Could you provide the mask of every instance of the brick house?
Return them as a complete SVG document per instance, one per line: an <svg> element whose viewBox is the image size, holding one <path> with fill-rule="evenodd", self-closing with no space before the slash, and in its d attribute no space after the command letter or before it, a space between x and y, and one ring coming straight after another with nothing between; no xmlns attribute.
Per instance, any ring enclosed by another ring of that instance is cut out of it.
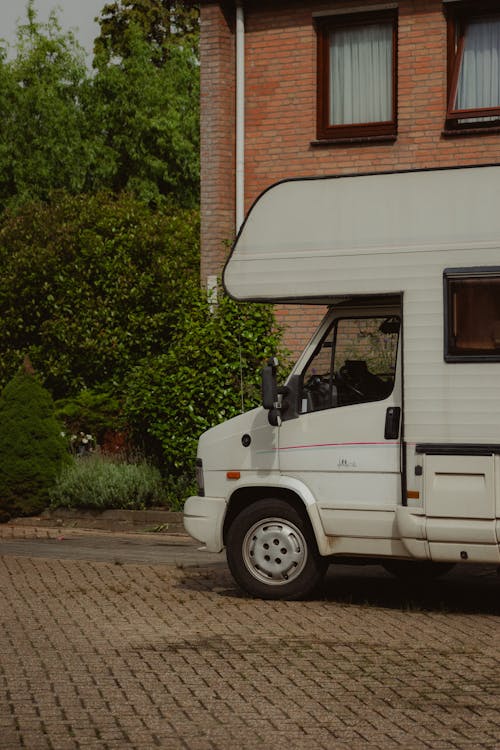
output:
<svg viewBox="0 0 500 750"><path fill-rule="evenodd" d="M372 0L289 0L203 0L201 4L201 45L202 277L210 286L221 272L232 241L245 212L264 189L278 180L291 177L419 169L500 162L500 2L473 0L400 0L391 3ZM318 319L319 310L277 307L278 320L286 325L285 344L293 351L299 351Z"/></svg>

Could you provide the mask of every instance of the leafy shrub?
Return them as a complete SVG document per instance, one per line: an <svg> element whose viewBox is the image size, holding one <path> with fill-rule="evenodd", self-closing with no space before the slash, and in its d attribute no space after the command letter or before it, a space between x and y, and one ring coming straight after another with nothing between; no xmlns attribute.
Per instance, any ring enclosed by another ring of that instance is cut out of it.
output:
<svg viewBox="0 0 500 750"><path fill-rule="evenodd" d="M121 404L113 390L105 385L83 390L75 396L57 400L55 404L56 416L64 425L66 432L71 435L78 435L82 433L90 433L101 447L106 441L109 432L118 433L124 429L124 422L121 412Z"/></svg>
<svg viewBox="0 0 500 750"><path fill-rule="evenodd" d="M0 342L0 385L15 373L21 357L27 350L35 368L56 399L74 397L86 389L97 389L116 397L130 369L145 357L153 357L168 349L179 311L190 294L190 287L199 287L198 212L170 207L156 213L128 195L115 198L105 194L73 197L61 193L48 204L29 203L16 213L6 213L0 220L0 316L2 323ZM89 424L83 430L92 431Z"/></svg>
<svg viewBox="0 0 500 750"><path fill-rule="evenodd" d="M278 350L280 333L276 327L270 305L240 305L222 294L213 313L205 294L199 290L191 303L188 299L179 313L178 325L168 351L145 360L130 373L125 393L124 414L136 436L144 438L146 451L154 453L165 461L167 472L179 475L192 473L199 435L210 427L260 403L261 399L261 369L267 358Z"/></svg>
<svg viewBox="0 0 500 750"><path fill-rule="evenodd" d="M23 373L15 376L4 389L0 397L0 508L3 516L36 514L48 505L50 490L63 467L69 460L66 444L62 437L61 428L54 416L54 406L51 396L34 375Z"/></svg>
<svg viewBox="0 0 500 750"><path fill-rule="evenodd" d="M191 495L197 494L197 487L194 475L194 471L177 476L173 474L168 474L164 477L163 482L167 504L170 510L175 511L182 511L186 499Z"/></svg>
<svg viewBox="0 0 500 750"><path fill-rule="evenodd" d="M130 463L95 454L87 458L75 459L62 472L50 494L51 506L56 507L103 510L116 508L123 509L142 509L155 505L165 505L165 497L161 476L157 468L144 460L139 460L134 463Z"/></svg>

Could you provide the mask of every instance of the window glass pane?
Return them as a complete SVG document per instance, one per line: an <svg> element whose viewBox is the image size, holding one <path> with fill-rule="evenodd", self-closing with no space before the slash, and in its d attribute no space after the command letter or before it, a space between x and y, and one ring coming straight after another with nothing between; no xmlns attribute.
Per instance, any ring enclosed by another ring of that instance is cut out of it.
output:
<svg viewBox="0 0 500 750"><path fill-rule="evenodd" d="M500 354L500 278L485 278L449 280L449 345L450 353L460 355L477 355Z"/></svg>
<svg viewBox="0 0 500 750"><path fill-rule="evenodd" d="M389 396L393 389L394 384L399 328L399 319L392 317L378 317L374 318L347 318L338 320L325 338L308 364L303 376L302 411L307 412L359 403L381 400Z"/></svg>
<svg viewBox="0 0 500 750"><path fill-rule="evenodd" d="M464 35L464 45L458 80L455 108L459 110L468 109L488 108L500 106L500 19L491 19L471 22L467 24ZM492 118L475 118L485 120Z"/></svg>
<svg viewBox="0 0 500 750"><path fill-rule="evenodd" d="M399 320L395 318L377 318L339 319L334 361L334 368L337 373L349 362L359 362L363 363L360 369L364 370L364 363L369 372L385 380L389 379L393 381L394 377L399 329Z"/></svg>
<svg viewBox="0 0 500 750"><path fill-rule="evenodd" d="M392 116L392 24L374 24L363 27L342 28L332 31L330 35L330 125L354 124L390 121Z"/></svg>
<svg viewBox="0 0 500 750"><path fill-rule="evenodd" d="M302 412L316 411L337 406L338 405L337 392L333 382L332 357L332 348L336 330L335 325L330 330L308 364L303 374Z"/></svg>

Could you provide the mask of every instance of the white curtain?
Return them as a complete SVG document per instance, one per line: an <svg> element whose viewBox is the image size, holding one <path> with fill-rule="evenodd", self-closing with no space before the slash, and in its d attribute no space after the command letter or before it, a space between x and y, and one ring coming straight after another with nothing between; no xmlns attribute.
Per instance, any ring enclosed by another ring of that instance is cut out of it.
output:
<svg viewBox="0 0 500 750"><path fill-rule="evenodd" d="M489 20L485 21L471 22L466 28L463 54L458 81L455 108L461 110L500 106L500 20ZM475 118L479 119L492 119L490 118Z"/></svg>
<svg viewBox="0 0 500 750"><path fill-rule="evenodd" d="M330 36L330 125L382 122L392 120L392 24L377 24L364 27L334 30Z"/></svg>

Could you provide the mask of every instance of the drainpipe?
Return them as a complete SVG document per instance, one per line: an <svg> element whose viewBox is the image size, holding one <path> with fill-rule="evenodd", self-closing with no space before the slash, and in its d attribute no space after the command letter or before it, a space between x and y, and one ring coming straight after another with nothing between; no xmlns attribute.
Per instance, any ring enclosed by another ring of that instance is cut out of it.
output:
<svg viewBox="0 0 500 750"><path fill-rule="evenodd" d="M245 110L245 72L244 68L245 40L245 24L243 0L237 0L236 9L236 155L235 214L236 232L238 232L244 220L244 166Z"/></svg>

